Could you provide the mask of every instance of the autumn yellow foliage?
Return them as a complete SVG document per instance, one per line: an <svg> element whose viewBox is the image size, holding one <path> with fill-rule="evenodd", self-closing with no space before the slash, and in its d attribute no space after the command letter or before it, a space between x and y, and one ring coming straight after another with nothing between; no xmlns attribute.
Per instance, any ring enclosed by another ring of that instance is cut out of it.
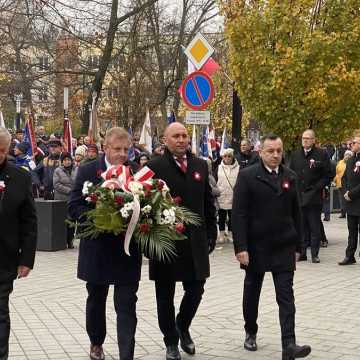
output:
<svg viewBox="0 0 360 360"><path fill-rule="evenodd" d="M272 0L220 0L220 7L225 17L226 33L230 48L230 60L231 72L245 108L261 125L264 131L273 131L283 137L288 148L297 146L299 134L306 128L312 127L321 141L340 141L355 129L360 127L360 11L359 0L298 0L294 1Z"/></svg>

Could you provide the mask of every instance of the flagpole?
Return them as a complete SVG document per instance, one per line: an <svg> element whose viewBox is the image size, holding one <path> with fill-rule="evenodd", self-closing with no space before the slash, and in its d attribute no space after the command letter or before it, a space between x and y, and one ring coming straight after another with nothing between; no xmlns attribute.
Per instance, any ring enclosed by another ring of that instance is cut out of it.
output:
<svg viewBox="0 0 360 360"><path fill-rule="evenodd" d="M68 118L68 103L69 93L69 89L68 87L64 87L64 91L63 93L64 99L63 103L64 101L64 118Z"/></svg>

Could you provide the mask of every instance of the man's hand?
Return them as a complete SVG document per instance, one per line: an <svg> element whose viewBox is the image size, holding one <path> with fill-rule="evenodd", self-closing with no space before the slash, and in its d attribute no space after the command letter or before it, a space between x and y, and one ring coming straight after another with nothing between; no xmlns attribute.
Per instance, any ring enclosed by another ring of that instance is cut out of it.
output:
<svg viewBox="0 0 360 360"><path fill-rule="evenodd" d="M349 191L347 191L344 195L345 200L347 201L351 201L351 198L349 196Z"/></svg>
<svg viewBox="0 0 360 360"><path fill-rule="evenodd" d="M236 256L237 260L239 261L241 265L248 266L249 262L249 253L246 251L242 251L244 252L237 253Z"/></svg>
<svg viewBox="0 0 360 360"><path fill-rule="evenodd" d="M295 261L298 262L301 254L297 252L295 254Z"/></svg>
<svg viewBox="0 0 360 360"><path fill-rule="evenodd" d="M21 265L19 266L18 267L18 272L17 270L18 276L19 280L20 278L24 278L28 276L31 270L31 269L25 266Z"/></svg>

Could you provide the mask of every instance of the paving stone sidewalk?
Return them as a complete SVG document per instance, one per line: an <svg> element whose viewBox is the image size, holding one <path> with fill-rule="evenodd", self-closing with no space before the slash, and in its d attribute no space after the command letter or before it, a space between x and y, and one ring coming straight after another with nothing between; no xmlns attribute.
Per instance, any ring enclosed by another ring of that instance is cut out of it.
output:
<svg viewBox="0 0 360 360"><path fill-rule="evenodd" d="M11 307L12 329L10 341L10 360L66 359L83 360L88 359L88 340L85 328L85 306L86 292L84 283L76 279L77 249L52 253L42 252L37 253L36 267L29 278L16 282L14 292L11 296ZM324 359L360 360L360 285L360 265L341 267L336 263L343 258L347 235L346 222L335 214L325 226L330 245L320 253L321 263L300 262L295 278L295 290L297 309L296 324L298 343L312 345L313 351L309 359ZM258 342L259 350L255 353L246 352L243 348L242 288L244 275L234 258L232 246L226 245L211 256L212 274L206 285L204 298L192 327L192 334L197 346L197 354L193 357L183 355L184 360L245 359L281 359L278 313L271 275L266 275L260 305ZM138 327L136 341L136 359L151 360L165 359L162 337L157 325L154 286L148 279L147 263L145 262L138 297ZM105 345L106 359L118 359L115 313L110 292L107 311L108 334ZM177 295L178 305L182 289L179 284Z"/></svg>

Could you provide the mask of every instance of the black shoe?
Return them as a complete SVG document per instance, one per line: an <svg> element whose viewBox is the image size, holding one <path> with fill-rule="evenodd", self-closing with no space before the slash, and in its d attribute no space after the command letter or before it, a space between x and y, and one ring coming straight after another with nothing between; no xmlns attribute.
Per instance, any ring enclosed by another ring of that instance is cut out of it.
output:
<svg viewBox="0 0 360 360"><path fill-rule="evenodd" d="M340 265L351 265L356 263L356 262L355 258L351 258L345 257L342 261L337 264Z"/></svg>
<svg viewBox="0 0 360 360"><path fill-rule="evenodd" d="M328 242L326 239L325 241L321 241L320 246L321 247L325 248L328 247Z"/></svg>
<svg viewBox="0 0 360 360"><path fill-rule="evenodd" d="M326 217L324 217L323 220L324 221L328 222L329 220L330 222L330 218Z"/></svg>
<svg viewBox="0 0 360 360"><path fill-rule="evenodd" d="M313 258L312 256L312 263L320 263L320 260L318 256L314 256Z"/></svg>
<svg viewBox="0 0 360 360"><path fill-rule="evenodd" d="M177 345L168 345L166 348L166 360L181 360L181 356Z"/></svg>
<svg viewBox="0 0 360 360"><path fill-rule="evenodd" d="M311 347L307 345L301 346L294 344L289 344L287 348L283 350L282 355L282 360L293 360L297 358L304 358L308 356L311 352Z"/></svg>
<svg viewBox="0 0 360 360"><path fill-rule="evenodd" d="M195 353L195 345L192 339L188 330L185 331L181 330L180 329L176 323L176 329L178 333L180 341L180 345L184 352L185 352L190 355L194 355Z"/></svg>
<svg viewBox="0 0 360 360"><path fill-rule="evenodd" d="M69 242L67 245L68 249L74 249L74 246L73 241Z"/></svg>
<svg viewBox="0 0 360 360"><path fill-rule="evenodd" d="M341 218L346 218L346 215L344 214L342 214L338 217Z"/></svg>
<svg viewBox="0 0 360 360"><path fill-rule="evenodd" d="M307 261L307 255L305 254L301 254L298 260L299 261Z"/></svg>
<svg viewBox="0 0 360 360"><path fill-rule="evenodd" d="M246 338L244 344L244 348L249 351L255 351L257 350L256 335L252 335L248 333L246 333Z"/></svg>

